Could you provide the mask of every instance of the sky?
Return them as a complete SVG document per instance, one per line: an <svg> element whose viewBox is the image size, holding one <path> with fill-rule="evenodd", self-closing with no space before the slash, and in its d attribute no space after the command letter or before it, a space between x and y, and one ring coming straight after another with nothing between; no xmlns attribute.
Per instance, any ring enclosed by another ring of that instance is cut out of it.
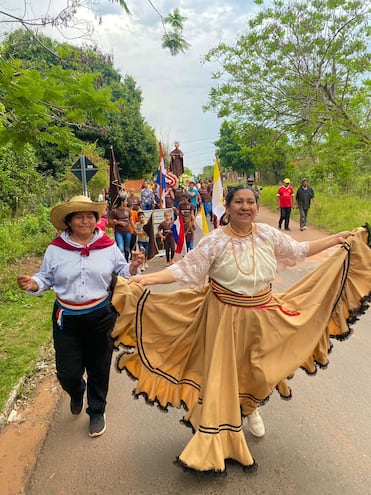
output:
<svg viewBox="0 0 371 495"><path fill-rule="evenodd" d="M204 166L211 165L215 162L215 142L218 138L221 121L214 112L203 112L202 107L208 103L208 93L213 84L212 73L219 68L216 64L206 63L202 60L208 51L222 42L231 44L245 31L248 19L256 14L258 7L250 0L152 0L153 4L164 17L177 6L185 18L183 36L192 45L186 53L174 56L160 46L163 31L159 16L151 6L149 0L127 0L132 15L128 16L119 5L105 0L90 0L94 10L82 7L78 11L75 19L88 23L90 30L89 38L82 38L78 29L60 32L55 28L48 28L41 33L56 39L74 44L95 43L100 50L113 56L114 65L123 77L127 74L132 76L143 93L142 113L149 125L154 128L157 139L172 148L175 141L179 141L181 149L184 153L184 165L196 175L200 174ZM0 0L0 9L15 15L26 13L27 18L58 12L67 6L67 0L12 0L10 8L8 0ZM0 32L20 26L0 23Z"/></svg>

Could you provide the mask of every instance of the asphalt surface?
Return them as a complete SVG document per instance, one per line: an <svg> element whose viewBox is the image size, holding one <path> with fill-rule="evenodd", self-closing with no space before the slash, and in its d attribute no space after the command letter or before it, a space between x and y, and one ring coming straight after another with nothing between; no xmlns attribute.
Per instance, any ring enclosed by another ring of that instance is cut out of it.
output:
<svg viewBox="0 0 371 495"><path fill-rule="evenodd" d="M258 472L246 475L238 465L228 465L226 478L199 477L185 472L173 465L173 461L191 438L191 431L179 423L184 411L172 409L166 414L155 407L150 407L141 399L133 400L131 393L135 385L126 375L115 372L113 362L107 410L107 429L104 435L95 439L88 438L88 416L83 413L77 417L70 416L68 399L64 394L58 405L51 426L26 490L26 495L135 495L159 493L163 495L218 495L224 493L253 495L335 495L369 495L371 491L371 412L371 375L370 371L371 337L370 329L371 317L370 310L354 327L354 334L347 342L335 342L328 369L319 371L316 376L308 376L302 371L297 372L290 384L293 390L293 400L283 402L276 393L262 409L266 430L265 438L256 439L246 430L248 444L259 466ZM282 291L331 254L330 250L279 275L274 285L275 291ZM321 237L324 233L312 229L300 233L297 223L292 222L292 237L305 240ZM257 221L276 224L278 216L261 208ZM164 258L156 258L150 268L156 270L165 266ZM174 284L170 286L156 286L152 289L165 292L178 288Z"/></svg>

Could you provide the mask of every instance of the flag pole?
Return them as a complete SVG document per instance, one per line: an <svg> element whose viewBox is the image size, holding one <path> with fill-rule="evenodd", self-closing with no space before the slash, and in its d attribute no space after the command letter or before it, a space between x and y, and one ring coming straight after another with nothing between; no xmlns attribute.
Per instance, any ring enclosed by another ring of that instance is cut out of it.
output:
<svg viewBox="0 0 371 495"><path fill-rule="evenodd" d="M159 141L159 150L160 158L157 176L157 180L156 181L159 186L160 196L160 206L161 208L165 208L166 204L165 200L166 186L166 177L164 163L164 156L161 141Z"/></svg>
<svg viewBox="0 0 371 495"><path fill-rule="evenodd" d="M118 165L116 161L113 148L111 144L110 151L110 173L109 196L110 194L112 208L116 206L122 184Z"/></svg>
<svg viewBox="0 0 371 495"><path fill-rule="evenodd" d="M224 202L223 187L222 182L219 165L218 156L216 152L215 156L215 160L213 178L212 206L213 213L217 218L218 222L225 211Z"/></svg>

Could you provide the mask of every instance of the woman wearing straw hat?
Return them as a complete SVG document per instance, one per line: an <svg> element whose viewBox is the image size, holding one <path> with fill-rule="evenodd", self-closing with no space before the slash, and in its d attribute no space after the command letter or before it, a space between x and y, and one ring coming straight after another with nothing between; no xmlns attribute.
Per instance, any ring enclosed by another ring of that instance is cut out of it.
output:
<svg viewBox="0 0 371 495"><path fill-rule="evenodd" d="M108 392L109 376L113 347L110 335L117 316L111 304L110 290L112 274L119 274L127 279L139 272L139 268L144 262L143 252L134 252L130 265L111 238L95 226L105 208L105 203L92 201L84 196L75 196L69 201L58 205L51 210L51 222L62 234L51 242L47 249L39 272L32 276L18 275L17 281L20 288L37 297L52 287L57 295L52 314L54 344L56 355L57 376L63 389L71 396L70 407L71 413L77 415L82 411L84 393L87 388L87 413L90 417L89 434L93 438L104 433L106 427L105 418L106 397ZM82 377L86 370L87 382Z"/></svg>

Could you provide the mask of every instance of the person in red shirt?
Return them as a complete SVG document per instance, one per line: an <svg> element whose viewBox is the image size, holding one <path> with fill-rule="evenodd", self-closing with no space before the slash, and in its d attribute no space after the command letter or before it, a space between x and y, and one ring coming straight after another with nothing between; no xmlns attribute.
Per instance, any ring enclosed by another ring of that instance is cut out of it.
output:
<svg viewBox="0 0 371 495"><path fill-rule="evenodd" d="M289 224L291 212L293 205L294 191L290 183L290 179L286 178L283 181L283 185L278 189L277 196L277 206L280 210L280 216L278 224L278 228L281 229L283 221L284 223L284 227L286 231L290 231Z"/></svg>
<svg viewBox="0 0 371 495"><path fill-rule="evenodd" d="M104 232L106 232L106 229L108 225L107 210L107 205L99 220L96 224L96 227L103 231Z"/></svg>

